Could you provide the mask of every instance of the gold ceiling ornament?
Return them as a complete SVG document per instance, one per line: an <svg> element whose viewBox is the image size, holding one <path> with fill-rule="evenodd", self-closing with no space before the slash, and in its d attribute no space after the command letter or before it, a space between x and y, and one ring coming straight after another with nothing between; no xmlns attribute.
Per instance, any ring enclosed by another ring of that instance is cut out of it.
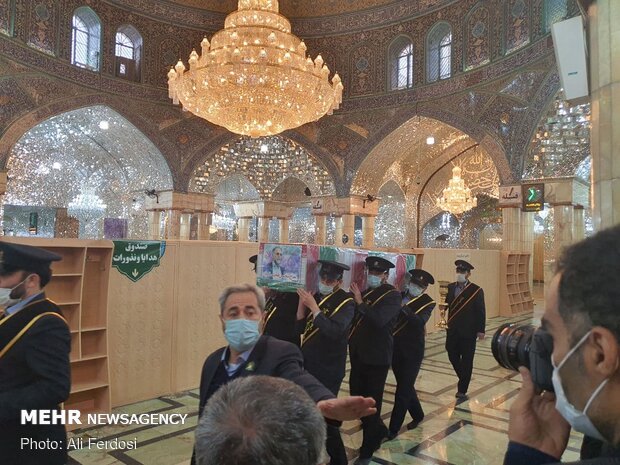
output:
<svg viewBox="0 0 620 465"><path fill-rule="evenodd" d="M181 103L186 110L217 125L223 126L234 133L254 137L274 135L316 120L338 108L342 100L343 85L337 73L329 80L330 71L319 54L314 61L305 54L307 49L304 42L291 33L291 23L280 14L278 0L239 0L238 9L227 16L224 29L217 32L209 43L206 37L201 42L202 52L200 56L194 49L190 55L188 72L181 60L168 73L169 96L175 105Z"/></svg>
<svg viewBox="0 0 620 465"><path fill-rule="evenodd" d="M471 190L466 186L464 181L461 176L461 168L455 165L452 170L452 177L449 181L448 187L444 188L443 191L442 197L437 199L437 206L441 209L455 215L461 214L477 206L477 198L471 195Z"/></svg>

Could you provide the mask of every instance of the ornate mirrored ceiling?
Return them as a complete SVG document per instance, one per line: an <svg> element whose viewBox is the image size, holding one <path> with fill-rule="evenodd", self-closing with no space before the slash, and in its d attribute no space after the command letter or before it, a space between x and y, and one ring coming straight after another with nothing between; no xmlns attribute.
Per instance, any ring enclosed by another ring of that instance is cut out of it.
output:
<svg viewBox="0 0 620 465"><path fill-rule="evenodd" d="M99 213L106 218L127 219L130 237L147 237L146 213L143 207L145 191L172 189L172 177L165 159L152 142L122 116L105 106L94 106L68 112L49 119L26 132L13 148L7 165L9 176L4 203L12 205L66 208L85 198L95 199L97 211L102 203L106 209Z"/></svg>
<svg viewBox="0 0 620 465"><path fill-rule="evenodd" d="M406 194L420 188L438 167L437 162L447 155L456 156L459 152L477 143L463 132L435 119L424 117L414 117L400 126L381 141L369 154L360 167L352 186L352 193L359 194L376 194L377 190L390 179L396 182ZM433 137L433 143L429 144L427 139Z"/></svg>
<svg viewBox="0 0 620 465"><path fill-rule="evenodd" d="M335 195L335 188L331 176L309 153L305 148L286 138L279 136L257 138L241 137L233 143L225 145L195 170L190 183L190 190L195 192L214 193L221 182L232 176L242 175L256 188L262 200L270 200L274 194L278 200L296 200L305 189L301 186L307 186L313 195ZM227 200L245 200L241 198L231 198ZM294 179L300 182L286 181Z"/></svg>

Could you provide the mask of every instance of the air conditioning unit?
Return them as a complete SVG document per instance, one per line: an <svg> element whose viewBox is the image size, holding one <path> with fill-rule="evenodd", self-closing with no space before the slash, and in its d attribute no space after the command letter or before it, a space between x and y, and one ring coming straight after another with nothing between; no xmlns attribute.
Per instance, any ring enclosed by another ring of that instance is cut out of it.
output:
<svg viewBox="0 0 620 465"><path fill-rule="evenodd" d="M552 25L552 35L556 60L560 76L562 86L567 100L572 101L579 100L583 100L589 96L587 65L587 50L585 30L582 16L579 15L563 21L557 22Z"/></svg>

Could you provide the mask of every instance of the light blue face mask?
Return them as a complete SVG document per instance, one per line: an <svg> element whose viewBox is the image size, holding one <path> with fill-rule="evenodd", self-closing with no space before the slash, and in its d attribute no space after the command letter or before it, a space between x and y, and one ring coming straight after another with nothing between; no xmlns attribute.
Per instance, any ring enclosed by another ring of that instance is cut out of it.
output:
<svg viewBox="0 0 620 465"><path fill-rule="evenodd" d="M260 338L259 321L243 319L225 320L225 337L231 348L232 348L238 352L243 352L254 346Z"/></svg>
<svg viewBox="0 0 620 465"><path fill-rule="evenodd" d="M409 283L408 288L407 286L408 292L412 297L416 297L420 295L424 292L424 288L421 287L413 283Z"/></svg>
<svg viewBox="0 0 620 465"><path fill-rule="evenodd" d="M594 425L587 415L587 412L592 403L610 379L605 379L594 391L586 403L583 411L580 411L570 403L564 391L559 371L566 362L587 339L591 331L589 331L566 355L556 367L552 358L551 360L553 367L552 381L556 398L556 408L573 429L582 433L590 437L605 441L605 439Z"/></svg>
<svg viewBox="0 0 620 465"><path fill-rule="evenodd" d="M369 288L376 288L380 286L381 284L381 277L379 276L369 274L367 277L367 284Z"/></svg>
<svg viewBox="0 0 620 465"><path fill-rule="evenodd" d="M321 282L320 281L318 286L319 288L319 293L322 295L326 295L331 294L334 290L335 286L330 286L325 284Z"/></svg>

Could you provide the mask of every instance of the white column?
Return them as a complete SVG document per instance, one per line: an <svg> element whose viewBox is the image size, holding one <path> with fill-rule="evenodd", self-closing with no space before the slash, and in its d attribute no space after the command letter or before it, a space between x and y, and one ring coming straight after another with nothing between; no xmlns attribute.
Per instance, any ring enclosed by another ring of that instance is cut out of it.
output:
<svg viewBox="0 0 620 465"><path fill-rule="evenodd" d="M315 215L315 244L322 245L326 243L326 215Z"/></svg>
<svg viewBox="0 0 620 465"><path fill-rule="evenodd" d="M375 244L375 216L366 216L362 218L363 248L373 248Z"/></svg>
<svg viewBox="0 0 620 465"><path fill-rule="evenodd" d="M258 242L268 242L269 238L269 228L270 218L264 217L260 217L258 220Z"/></svg>
<svg viewBox="0 0 620 465"><path fill-rule="evenodd" d="M521 213L520 208L510 207L503 207L502 211L503 235L502 244L503 251L520 251L522 246L521 243Z"/></svg>
<svg viewBox="0 0 620 465"><path fill-rule="evenodd" d="M342 216L342 235L346 234L348 237L348 241L346 245L348 247L355 247L354 237L355 229L355 216L350 214L346 214Z"/></svg>
<svg viewBox="0 0 620 465"><path fill-rule="evenodd" d="M289 219L287 218L280 218L279 221L279 242L282 243L288 243L289 241Z"/></svg>
<svg viewBox="0 0 620 465"><path fill-rule="evenodd" d="M238 219L238 240L244 242L249 242L250 223L251 219L243 217Z"/></svg>
<svg viewBox="0 0 620 465"><path fill-rule="evenodd" d="M149 238L151 240L161 240L161 221L162 211L150 210L148 212Z"/></svg>
<svg viewBox="0 0 620 465"><path fill-rule="evenodd" d="M198 219L198 240L210 240L210 227L212 223L212 212L201 212L203 211L197 213Z"/></svg>

